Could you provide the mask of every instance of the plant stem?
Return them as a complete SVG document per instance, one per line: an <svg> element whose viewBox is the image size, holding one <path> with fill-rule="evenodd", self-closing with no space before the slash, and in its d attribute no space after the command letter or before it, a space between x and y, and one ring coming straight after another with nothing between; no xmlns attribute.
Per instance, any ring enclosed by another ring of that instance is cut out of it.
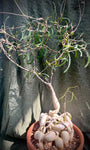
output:
<svg viewBox="0 0 90 150"><path fill-rule="evenodd" d="M53 87L51 83L48 83L48 85L51 91L52 99L53 105L55 110L50 113L58 113L60 109L60 104L57 97Z"/></svg>
<svg viewBox="0 0 90 150"><path fill-rule="evenodd" d="M50 113L55 114L53 113L58 113L60 109L60 104L56 95L53 87L51 83L49 82L44 81L35 71L33 71L33 75L34 73L38 79L43 83L47 85L49 87L51 92L53 105L55 110L53 110L51 111L50 109Z"/></svg>

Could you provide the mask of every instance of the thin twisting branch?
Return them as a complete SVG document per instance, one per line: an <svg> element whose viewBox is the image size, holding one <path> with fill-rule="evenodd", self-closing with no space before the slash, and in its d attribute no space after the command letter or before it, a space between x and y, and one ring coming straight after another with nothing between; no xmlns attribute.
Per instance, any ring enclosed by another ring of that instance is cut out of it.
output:
<svg viewBox="0 0 90 150"><path fill-rule="evenodd" d="M78 23L76 27L73 31L74 32L76 32L80 24L84 13L85 5L85 0L84 0L84 4L82 12L81 11L80 0L78 0L79 9L80 15Z"/></svg>

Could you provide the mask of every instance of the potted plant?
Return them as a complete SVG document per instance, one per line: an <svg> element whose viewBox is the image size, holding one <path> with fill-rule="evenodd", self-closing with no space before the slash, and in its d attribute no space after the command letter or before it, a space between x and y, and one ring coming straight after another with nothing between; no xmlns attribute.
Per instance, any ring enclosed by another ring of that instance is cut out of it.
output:
<svg viewBox="0 0 90 150"><path fill-rule="evenodd" d="M49 112L47 113L41 113L40 116L39 121L34 123L29 129L27 132L27 141L28 149L31 150L47 150L45 149L54 150L58 150L60 149L65 150L70 149L74 150L75 149L79 150L83 149L84 140L81 131L72 123L71 118L71 114L65 111L62 115L60 112L60 103L55 93L53 86L53 75L57 68L63 68L65 67L64 73L66 73L70 67L72 60L72 55L76 59L80 57L84 57L86 63L84 67L87 67L90 61L90 57L88 52L86 49L87 44L86 43L80 36L76 38L75 34L77 27L74 27L70 21L69 18L62 17L62 16L57 18L55 14L54 15L45 19L43 18L35 18L28 16L24 15L24 18L25 16L27 20L25 24L25 25L16 28L14 27L6 27L4 23L4 26L0 29L0 33L4 36L0 39L0 47L8 59L12 62L17 66L27 72L27 77L29 77L31 73L32 74L38 78L42 83L49 87L51 94L54 110L49 110ZM30 70L23 66L23 61L30 66ZM15 61L15 58L16 54L19 58L21 63L17 63L17 61ZM39 66L38 68L37 61L39 62Z"/></svg>

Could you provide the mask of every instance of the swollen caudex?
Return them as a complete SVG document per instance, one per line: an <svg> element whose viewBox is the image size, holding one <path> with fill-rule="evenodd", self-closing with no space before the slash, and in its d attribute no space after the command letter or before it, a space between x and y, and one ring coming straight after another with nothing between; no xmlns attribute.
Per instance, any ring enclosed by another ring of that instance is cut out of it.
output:
<svg viewBox="0 0 90 150"><path fill-rule="evenodd" d="M63 147L68 147L69 143L72 142L74 134L73 124L72 123L71 119L71 115L67 112L60 115L58 114L51 114L51 116L49 112L49 114L45 113L41 113L39 120L39 126L38 130L34 133L34 138L38 140L38 146L39 150L41 150L39 149L45 150L44 145L47 144L45 145L49 145L51 144L54 148L55 149L62 149L62 150L65 148Z"/></svg>

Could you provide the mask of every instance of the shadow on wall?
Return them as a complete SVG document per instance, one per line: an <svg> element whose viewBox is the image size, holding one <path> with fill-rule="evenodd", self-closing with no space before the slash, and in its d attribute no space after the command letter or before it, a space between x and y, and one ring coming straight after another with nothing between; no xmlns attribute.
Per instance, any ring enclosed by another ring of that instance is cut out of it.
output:
<svg viewBox="0 0 90 150"><path fill-rule="evenodd" d="M4 150L4 147L3 140L0 136L0 150Z"/></svg>
<svg viewBox="0 0 90 150"><path fill-rule="evenodd" d="M27 145L26 140L15 138L13 138L9 136L5 137L5 140L4 137L3 138L0 134L0 150L27 150Z"/></svg>
<svg viewBox="0 0 90 150"><path fill-rule="evenodd" d="M2 138L4 137L0 137L0 150L10 150L10 148L13 143L13 141L9 141Z"/></svg>
<svg viewBox="0 0 90 150"><path fill-rule="evenodd" d="M10 148L10 150L28 150L27 147L26 141L22 140L18 140L12 144Z"/></svg>

